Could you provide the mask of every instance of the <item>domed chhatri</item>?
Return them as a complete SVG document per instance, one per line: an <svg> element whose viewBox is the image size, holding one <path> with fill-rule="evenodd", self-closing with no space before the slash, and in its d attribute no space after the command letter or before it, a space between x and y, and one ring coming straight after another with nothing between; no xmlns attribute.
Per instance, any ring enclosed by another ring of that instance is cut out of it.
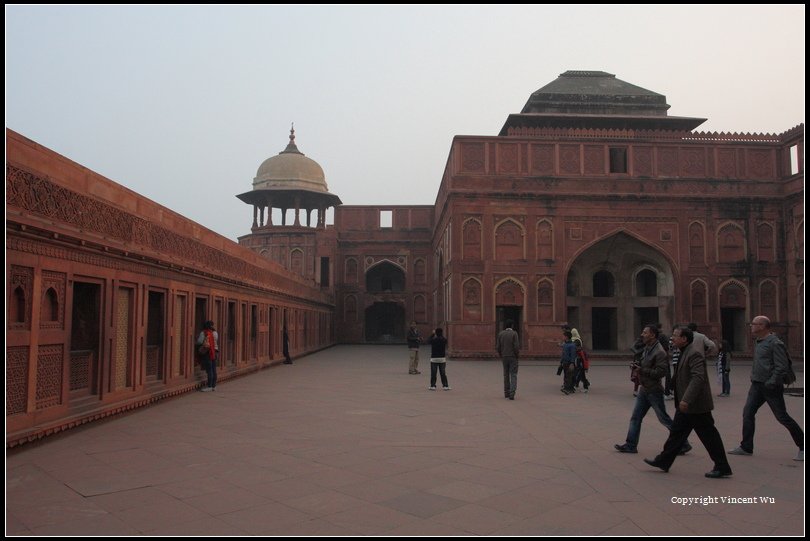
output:
<svg viewBox="0 0 810 541"><path fill-rule="evenodd" d="M290 130L290 141L286 148L277 155L269 158L262 163L258 170L253 182L253 190L296 189L324 193L328 193L328 188L323 170L317 162L305 156L296 146L294 126Z"/></svg>
<svg viewBox="0 0 810 541"><path fill-rule="evenodd" d="M282 209L282 225L286 225L286 209L295 209L293 226L300 225L298 212L302 209L307 211L307 225L309 225L309 217L312 210L318 210L317 227L323 227L326 209L341 204L340 197L329 192L323 169L317 162L305 156L298 148L295 142L294 124L290 131L289 143L285 149L277 155L269 158L261 164L253 181L253 190L236 196L242 201L254 207L254 229L272 226L272 208Z"/></svg>

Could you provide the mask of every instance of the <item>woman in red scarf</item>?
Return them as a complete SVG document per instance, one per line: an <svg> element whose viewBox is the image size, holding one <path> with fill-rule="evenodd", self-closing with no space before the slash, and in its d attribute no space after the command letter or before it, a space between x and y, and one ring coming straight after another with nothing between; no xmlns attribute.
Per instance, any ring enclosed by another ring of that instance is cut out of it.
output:
<svg viewBox="0 0 810 541"><path fill-rule="evenodd" d="M217 378L216 367L218 359L218 334L215 330L213 321L208 320L204 323L202 331L198 337L196 342L201 363L206 370L207 374L207 386L199 389L204 392L209 392L215 390Z"/></svg>

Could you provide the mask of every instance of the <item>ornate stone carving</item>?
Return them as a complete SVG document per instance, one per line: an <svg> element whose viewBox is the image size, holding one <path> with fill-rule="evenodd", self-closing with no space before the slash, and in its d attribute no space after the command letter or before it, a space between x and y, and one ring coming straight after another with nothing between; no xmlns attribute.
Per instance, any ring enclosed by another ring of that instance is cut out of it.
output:
<svg viewBox="0 0 810 541"><path fill-rule="evenodd" d="M18 347L8 347L6 351L6 398L7 416L26 412L27 407L28 387L28 366L29 346L20 346Z"/></svg>
<svg viewBox="0 0 810 541"><path fill-rule="evenodd" d="M584 148L584 168L586 174L592 174L601 175L605 173L604 158L604 147L600 146L586 145Z"/></svg>
<svg viewBox="0 0 810 541"><path fill-rule="evenodd" d="M521 285L512 279L508 279L497 286L496 295L496 305L515 305L522 306L524 303L523 289Z"/></svg>
<svg viewBox="0 0 810 541"><path fill-rule="evenodd" d="M705 155L705 150L702 148L693 148L683 148L680 150L681 168L682 176L697 177L703 177L707 176L706 172Z"/></svg>
<svg viewBox="0 0 810 541"><path fill-rule="evenodd" d="M484 157L484 143L462 143L461 147L462 159L462 163L461 167L464 172L484 172L484 166L485 162Z"/></svg>
<svg viewBox="0 0 810 541"><path fill-rule="evenodd" d="M550 144L545 145L531 145L531 151L532 161L531 172L536 175L552 175L554 172L554 145Z"/></svg>
<svg viewBox="0 0 810 541"><path fill-rule="evenodd" d="M652 159L652 149L649 147L633 147L633 172L635 176L653 176Z"/></svg>
<svg viewBox="0 0 810 541"><path fill-rule="evenodd" d="M736 165L736 149L719 149L717 153L718 154L717 169L719 178L737 178Z"/></svg>
<svg viewBox="0 0 810 541"><path fill-rule="evenodd" d="M498 144L499 156L499 172L504 173L518 173L518 145L514 144Z"/></svg>
<svg viewBox="0 0 810 541"><path fill-rule="evenodd" d="M560 172L563 174L580 174L580 145L560 145Z"/></svg>
<svg viewBox="0 0 810 541"><path fill-rule="evenodd" d="M63 353L64 349L63 344L57 344L53 345L41 345L38 349L38 353L36 383L36 409L42 409L61 404L62 402L62 378L64 359Z"/></svg>
<svg viewBox="0 0 810 541"><path fill-rule="evenodd" d="M670 147L660 147L658 150L658 176L677 176L678 174L677 149Z"/></svg>
<svg viewBox="0 0 810 541"><path fill-rule="evenodd" d="M772 152L769 150L749 150L746 152L747 158L747 167L749 175L754 178L761 179L771 178L774 176L773 169L773 165Z"/></svg>

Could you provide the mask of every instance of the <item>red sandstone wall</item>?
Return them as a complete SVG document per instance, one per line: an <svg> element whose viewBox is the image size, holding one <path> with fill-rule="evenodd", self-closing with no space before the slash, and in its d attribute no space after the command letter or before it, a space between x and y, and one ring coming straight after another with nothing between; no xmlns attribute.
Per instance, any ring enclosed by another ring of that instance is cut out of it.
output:
<svg viewBox="0 0 810 541"><path fill-rule="evenodd" d="M253 371L281 359L281 327L288 326L291 352L295 357L333 344L333 297L305 279L187 219L7 129L7 322L7 444L12 445L198 387L204 376L195 362L194 340L204 319L213 319L220 334L220 381ZM94 301L87 306L88 291Z"/></svg>

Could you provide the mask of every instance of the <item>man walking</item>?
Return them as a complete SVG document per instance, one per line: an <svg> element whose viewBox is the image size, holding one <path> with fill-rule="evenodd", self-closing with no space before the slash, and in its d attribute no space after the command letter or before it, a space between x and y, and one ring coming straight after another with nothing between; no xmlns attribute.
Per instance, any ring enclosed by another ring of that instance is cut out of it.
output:
<svg viewBox="0 0 810 541"><path fill-rule="evenodd" d="M646 463L667 473L693 429L715 463L713 469L704 476L708 478L720 478L732 475L720 434L715 426L711 412L713 403L703 348L703 344L695 344L693 332L687 326L678 326L673 331L672 338L674 346L681 351L681 357L673 378L674 393L677 407L668 438L661 453L652 460L644 459Z"/></svg>
<svg viewBox="0 0 810 541"><path fill-rule="evenodd" d="M517 386L518 358L520 347L520 342L517 332L512 328L515 324L510 320L506 320L505 327L498 335L496 345L497 352L502 359L504 382L504 394L507 399L514 400Z"/></svg>
<svg viewBox="0 0 810 541"><path fill-rule="evenodd" d="M744 408L742 438L741 444L728 453L735 455L752 455L754 447L755 415L760 407L767 402L775 417L789 432L799 450L794 460L803 462L804 435L802 430L793 418L788 415L784 399L783 377L789 372L788 354L784 343L770 330L771 326L770 320L764 316L756 316L750 324L751 332L756 341L756 345L751 374L751 385Z"/></svg>
<svg viewBox="0 0 810 541"><path fill-rule="evenodd" d="M407 343L409 351L409 374L413 375L422 373L418 371L419 355L419 348L422 340L415 321L411 322L407 337Z"/></svg>
<svg viewBox="0 0 810 541"><path fill-rule="evenodd" d="M616 450L623 453L637 453L637 449L642 421L651 407L653 409L660 423L670 431L674 422L666 412L663 395L664 391L660 380L667 374L667 355L659 341L657 325L646 325L643 330L640 337L643 345L638 370L640 385L627 434L625 443L613 445ZM692 448L686 439L680 450L680 454L684 454Z"/></svg>
<svg viewBox="0 0 810 541"><path fill-rule="evenodd" d="M571 331L563 330L564 340L562 345L562 349L560 365L563 369L564 381L562 392L567 395L575 392L573 380L575 365L577 357L576 350L576 346L573 344Z"/></svg>

